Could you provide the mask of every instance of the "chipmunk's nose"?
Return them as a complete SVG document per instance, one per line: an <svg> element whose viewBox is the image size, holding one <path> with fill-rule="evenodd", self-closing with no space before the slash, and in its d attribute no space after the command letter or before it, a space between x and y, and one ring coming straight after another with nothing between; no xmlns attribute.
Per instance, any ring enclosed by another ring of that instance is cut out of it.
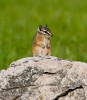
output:
<svg viewBox="0 0 87 100"><path fill-rule="evenodd" d="M51 34L51 37L53 37L53 34Z"/></svg>

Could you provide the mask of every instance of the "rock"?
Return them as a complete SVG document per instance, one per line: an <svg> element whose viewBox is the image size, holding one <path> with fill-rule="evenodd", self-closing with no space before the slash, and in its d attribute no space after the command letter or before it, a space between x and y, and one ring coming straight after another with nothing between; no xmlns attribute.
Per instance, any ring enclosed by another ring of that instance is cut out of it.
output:
<svg viewBox="0 0 87 100"><path fill-rule="evenodd" d="M63 60L56 57L55 57L49 56L51 57L30 57L21 59L12 63L11 64L7 70L4 70L0 71L0 100L87 100L87 63L79 62L75 61Z"/></svg>

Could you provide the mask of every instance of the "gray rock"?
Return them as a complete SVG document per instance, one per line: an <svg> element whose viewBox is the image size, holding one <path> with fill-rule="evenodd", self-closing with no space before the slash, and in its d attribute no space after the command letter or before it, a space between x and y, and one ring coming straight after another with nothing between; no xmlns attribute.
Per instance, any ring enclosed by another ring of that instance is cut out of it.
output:
<svg viewBox="0 0 87 100"><path fill-rule="evenodd" d="M4 70L0 71L0 100L87 100L87 63L73 61L63 60L56 57L49 56L51 57L30 57L21 59L12 63L11 64L7 70Z"/></svg>

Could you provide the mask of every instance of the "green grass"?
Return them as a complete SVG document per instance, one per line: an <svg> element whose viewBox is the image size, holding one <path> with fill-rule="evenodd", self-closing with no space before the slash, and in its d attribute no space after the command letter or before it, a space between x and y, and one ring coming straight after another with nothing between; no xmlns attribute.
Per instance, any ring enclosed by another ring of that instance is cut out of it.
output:
<svg viewBox="0 0 87 100"><path fill-rule="evenodd" d="M32 42L37 30L39 24L43 25L47 24L53 33L52 44L52 55L60 58L73 60L77 60L85 62L87 62L87 0L42 0L0 0L0 69L7 68L10 64L12 62L16 60L21 58L26 57L32 56L32 52L31 48Z"/></svg>

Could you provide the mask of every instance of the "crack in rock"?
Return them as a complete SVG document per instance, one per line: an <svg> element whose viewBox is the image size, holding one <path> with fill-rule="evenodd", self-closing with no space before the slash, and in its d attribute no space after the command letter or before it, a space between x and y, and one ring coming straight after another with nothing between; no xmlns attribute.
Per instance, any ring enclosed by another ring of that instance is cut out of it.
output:
<svg viewBox="0 0 87 100"><path fill-rule="evenodd" d="M19 95L14 98L12 99L15 100L16 100L22 96L20 95Z"/></svg>
<svg viewBox="0 0 87 100"><path fill-rule="evenodd" d="M66 91L65 91L59 95L53 98L55 99L52 100L57 100L61 97L68 95L69 93L77 89L79 89L83 88L82 85L73 89L69 89Z"/></svg>

